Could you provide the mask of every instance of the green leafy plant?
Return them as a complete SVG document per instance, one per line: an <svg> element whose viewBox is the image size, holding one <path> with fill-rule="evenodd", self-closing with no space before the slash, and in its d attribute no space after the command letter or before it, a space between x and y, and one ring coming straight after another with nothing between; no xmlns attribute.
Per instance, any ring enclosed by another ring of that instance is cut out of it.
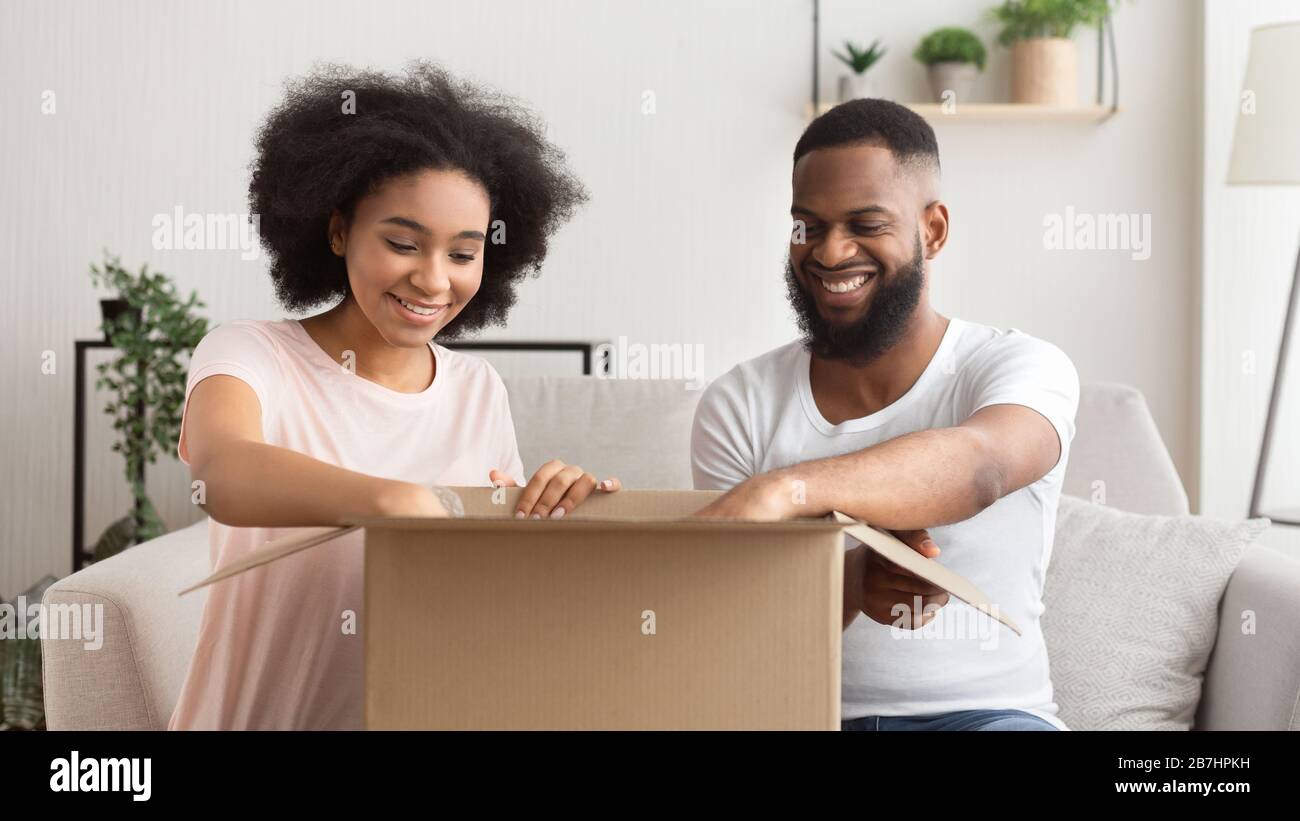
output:
<svg viewBox="0 0 1300 821"><path fill-rule="evenodd" d="M1010 46L1017 40L1046 37L1069 37L1076 25L1098 25L1111 10L1112 0L1006 0L992 10L993 18L1003 26L997 38L1000 45Z"/></svg>
<svg viewBox="0 0 1300 821"><path fill-rule="evenodd" d="M43 685L41 639L24 633L0 640L0 730L42 730L46 729ZM44 594L56 581L55 577L47 575L21 594L18 601L29 607L42 601ZM33 617L38 623L42 616L39 612Z"/></svg>
<svg viewBox="0 0 1300 821"><path fill-rule="evenodd" d="M857 74L863 74L886 54L885 49L880 47L880 41L876 40L870 47L864 50L849 41L845 41L844 48L846 53L833 51L832 54Z"/></svg>
<svg viewBox="0 0 1300 821"><path fill-rule="evenodd" d="M98 365L96 388L110 391L114 395L105 408L119 436L112 449L123 455L135 503L133 512L108 526L93 549L97 561L166 532L165 528L140 479L145 464L156 463L158 451L170 452L178 436L186 381L188 356L208 330L207 320L194 314L194 309L205 306L193 291L182 301L170 279L162 273L151 274L145 264L137 275L121 267L120 260L106 253L103 267L90 266L93 284L113 289L128 308L105 320L100 329L118 354L111 361Z"/></svg>
<svg viewBox="0 0 1300 821"><path fill-rule="evenodd" d="M974 63L980 71L984 70L986 59L986 50L981 40L972 32L967 29L958 27L946 27L935 30L921 40L913 54L915 59L926 65L944 62Z"/></svg>

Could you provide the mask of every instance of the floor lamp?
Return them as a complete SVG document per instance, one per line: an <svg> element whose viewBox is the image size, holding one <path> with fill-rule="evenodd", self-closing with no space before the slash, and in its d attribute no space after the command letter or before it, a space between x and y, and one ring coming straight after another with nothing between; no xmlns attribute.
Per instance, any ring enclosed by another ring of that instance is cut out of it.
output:
<svg viewBox="0 0 1300 821"><path fill-rule="evenodd" d="M1251 33L1248 63L1236 126L1227 180L1228 185L1300 185L1300 96L1297 92L1297 82L1300 78L1300 21L1255 28ZM1294 326L1297 320L1297 301L1300 297L1300 255L1298 251L1285 317L1250 506L1249 517L1260 516L1260 502ZM1300 515L1270 517L1277 524L1300 525ZM1300 419L1293 418L1289 421L1295 425Z"/></svg>

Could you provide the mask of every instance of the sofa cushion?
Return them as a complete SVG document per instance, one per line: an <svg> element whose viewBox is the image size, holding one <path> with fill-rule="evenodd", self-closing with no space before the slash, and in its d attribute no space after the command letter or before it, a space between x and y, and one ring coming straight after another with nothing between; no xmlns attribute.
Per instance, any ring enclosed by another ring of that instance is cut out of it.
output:
<svg viewBox="0 0 1300 821"><path fill-rule="evenodd" d="M1076 418L1077 433L1071 446L1063 487L1065 493L1129 512L1165 515L1187 515L1189 511L1187 496L1178 473L1142 394L1133 387L1115 383L1089 383L1082 386Z"/></svg>
<svg viewBox="0 0 1300 821"><path fill-rule="evenodd" d="M1063 494L1059 507L1054 547L1045 583L1043 624L1060 718L1074 730L1126 730L1189 729L1199 701L1205 669L1217 635L1219 601L1245 549L1269 527L1267 518L1229 521L1197 516L1159 516L1128 513Z"/></svg>
<svg viewBox="0 0 1300 821"><path fill-rule="evenodd" d="M690 437L694 411L703 391L684 380L657 379L631 380L584 377L505 377L523 467L529 478L546 460L557 459L581 466L601 479L616 475L626 488L678 490L691 488Z"/></svg>

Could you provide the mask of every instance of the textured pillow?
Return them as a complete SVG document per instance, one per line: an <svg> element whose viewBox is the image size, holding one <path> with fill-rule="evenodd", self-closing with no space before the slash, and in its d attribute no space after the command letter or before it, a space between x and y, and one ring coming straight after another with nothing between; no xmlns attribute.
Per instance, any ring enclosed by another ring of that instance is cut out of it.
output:
<svg viewBox="0 0 1300 821"><path fill-rule="evenodd" d="M1189 730L1199 701L1204 672L1217 635L1218 607L1229 579L1247 547L1269 527L1268 519L1229 521L1197 516L1158 516L1127 513L1062 494L1058 512L1055 541L1045 584L1042 622L1060 719L1075 730Z"/></svg>

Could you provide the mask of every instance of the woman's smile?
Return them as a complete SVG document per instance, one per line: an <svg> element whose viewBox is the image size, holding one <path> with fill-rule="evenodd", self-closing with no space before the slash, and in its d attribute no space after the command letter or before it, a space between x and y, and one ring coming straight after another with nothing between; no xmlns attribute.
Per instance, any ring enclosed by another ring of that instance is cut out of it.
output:
<svg viewBox="0 0 1300 821"><path fill-rule="evenodd" d="M387 300L393 307L399 318L412 323L422 325L429 325L435 323L450 307L450 303L437 304L405 299L390 292L386 292Z"/></svg>

